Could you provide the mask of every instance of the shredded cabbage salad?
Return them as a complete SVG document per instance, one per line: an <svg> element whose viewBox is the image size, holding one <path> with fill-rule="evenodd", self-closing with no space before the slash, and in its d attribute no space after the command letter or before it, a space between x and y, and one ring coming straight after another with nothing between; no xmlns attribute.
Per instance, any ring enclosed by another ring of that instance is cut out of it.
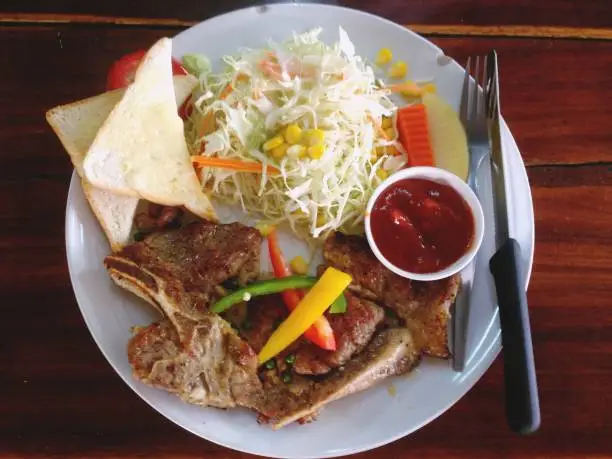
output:
<svg viewBox="0 0 612 459"><path fill-rule="evenodd" d="M317 238L337 229L350 234L362 232L366 204L372 192L386 176L401 168L406 162L406 154L396 138L387 138L379 133L383 117L393 117L397 108L389 98L389 91L376 79L373 69L358 56L346 32L340 27L338 41L329 47L319 39L321 28L295 35L285 43L270 42L265 49L243 49L236 55L222 57L226 67L222 73L212 73L206 61L191 58L199 76L201 86L192 96L193 110L186 123L186 135L192 154L257 163L277 167L281 174L270 174L265 167L262 173L243 172L224 168L204 167L199 171L202 184L216 198L228 203L239 203L245 212L261 215L262 220L274 225L287 221L295 233L307 239ZM268 140L281 136L288 125L296 125L304 132L315 130L324 132L322 153L315 157L305 154L302 147L283 149L272 154L263 147ZM395 154L388 154L386 146L395 146Z"/></svg>

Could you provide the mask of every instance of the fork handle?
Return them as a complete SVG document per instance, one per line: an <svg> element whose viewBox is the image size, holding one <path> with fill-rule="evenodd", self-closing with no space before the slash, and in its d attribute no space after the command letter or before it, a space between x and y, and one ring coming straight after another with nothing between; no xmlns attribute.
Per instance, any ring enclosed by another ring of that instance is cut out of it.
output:
<svg viewBox="0 0 612 459"><path fill-rule="evenodd" d="M501 325L504 361L505 394L506 414L508 423L512 430L521 434L529 434L535 432L540 424L540 412L535 369L526 294L522 281L523 277L520 271L520 246L516 240L509 238L490 259L490 269L494 278L498 301Z"/></svg>

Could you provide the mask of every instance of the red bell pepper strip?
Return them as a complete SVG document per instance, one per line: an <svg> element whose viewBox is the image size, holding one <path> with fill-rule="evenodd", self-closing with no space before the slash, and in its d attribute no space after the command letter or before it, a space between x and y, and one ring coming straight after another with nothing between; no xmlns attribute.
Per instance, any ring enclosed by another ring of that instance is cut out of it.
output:
<svg viewBox="0 0 612 459"><path fill-rule="evenodd" d="M304 334L305 339L326 350L332 351L336 351L336 342L333 330L329 322L325 316L321 316ZM275 277L280 278L293 275L281 252L277 237L276 230L272 230L268 237L268 247L271 261ZM281 292L283 299L288 309L292 311L297 307L304 295L298 290L292 289Z"/></svg>

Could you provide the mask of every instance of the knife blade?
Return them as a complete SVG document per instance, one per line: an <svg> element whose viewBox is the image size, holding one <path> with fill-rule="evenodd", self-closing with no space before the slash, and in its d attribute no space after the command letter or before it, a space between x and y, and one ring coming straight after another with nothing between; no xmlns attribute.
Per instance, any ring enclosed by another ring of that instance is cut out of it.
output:
<svg viewBox="0 0 612 459"><path fill-rule="evenodd" d="M496 51L492 50L487 57L487 80L485 89L491 150L490 160L493 189L496 250L488 265L493 276L498 301L502 334L502 342L504 357L505 399L507 420L510 427L516 432L523 434L534 433L540 426L540 411L531 334L526 294L523 282L524 278L521 268L520 246L517 241L510 236L503 149L500 126L499 79Z"/></svg>

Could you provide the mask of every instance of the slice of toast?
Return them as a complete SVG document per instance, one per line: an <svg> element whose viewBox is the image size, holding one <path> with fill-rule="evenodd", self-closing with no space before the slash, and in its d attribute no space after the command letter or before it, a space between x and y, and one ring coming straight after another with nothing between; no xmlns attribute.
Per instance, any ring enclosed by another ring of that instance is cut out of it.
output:
<svg viewBox="0 0 612 459"><path fill-rule="evenodd" d="M159 204L170 206L184 206L195 214L205 219L216 220L214 210L208 197L203 191L193 166L184 134L183 122L176 110L174 89L172 83L171 53L172 41L163 37L147 52L136 71L134 83L129 87L103 124L86 154L83 167L86 178L96 187L127 196L138 197Z"/></svg>
<svg viewBox="0 0 612 459"><path fill-rule="evenodd" d="M114 107L121 99L126 89L118 89L89 98L50 109L46 114L46 119L60 140L69 155L77 173L81 178L82 187L85 195L109 242L113 251L119 250L127 244L130 237L134 216L139 200L135 197L119 195L109 191L96 188L84 177L83 166L85 155L92 143L98 131ZM173 80L177 106L180 106L189 95L197 83L196 79L189 75L184 76L175 76Z"/></svg>

